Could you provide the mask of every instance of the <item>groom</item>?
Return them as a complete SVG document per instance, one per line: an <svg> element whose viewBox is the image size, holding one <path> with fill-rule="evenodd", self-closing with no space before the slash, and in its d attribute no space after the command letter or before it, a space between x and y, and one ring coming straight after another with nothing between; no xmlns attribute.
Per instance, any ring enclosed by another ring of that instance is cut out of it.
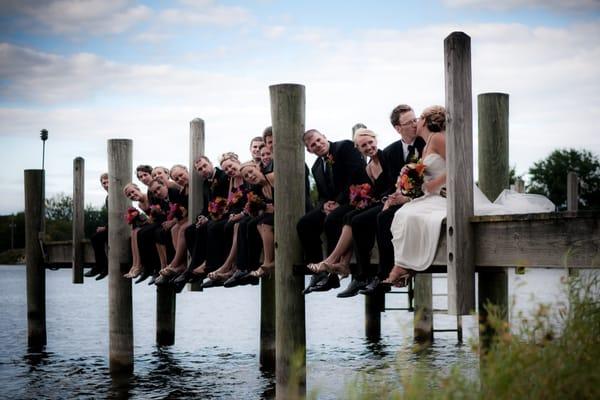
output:
<svg viewBox="0 0 600 400"><path fill-rule="evenodd" d="M343 224L343 216L352 209L349 205L349 189L350 185L368 182L368 177L365 170L365 162L361 155L355 147L352 141L346 140L331 142L321 133L314 128L305 132L303 138L307 151L318 157L311 169L316 183L319 199L318 206L304 215L297 224L297 230L305 255L305 263L315 263L323 259L321 238L321 233L325 232L327 245L327 254L331 253L335 247L340 236ZM323 272L312 277L309 286L305 289L304 294L314 291L325 291L339 286L338 274Z"/></svg>

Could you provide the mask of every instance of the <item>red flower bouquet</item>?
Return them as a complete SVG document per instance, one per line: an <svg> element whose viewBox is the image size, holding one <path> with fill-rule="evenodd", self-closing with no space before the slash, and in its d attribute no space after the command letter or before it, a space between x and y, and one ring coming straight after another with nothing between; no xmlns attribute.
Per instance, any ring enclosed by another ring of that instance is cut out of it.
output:
<svg viewBox="0 0 600 400"><path fill-rule="evenodd" d="M125 219L129 225L131 225L135 227L140 226L146 223L148 218L145 214L136 208L134 207L129 207L126 212L125 217Z"/></svg>
<svg viewBox="0 0 600 400"><path fill-rule="evenodd" d="M227 204L228 208L229 208L235 205L244 197L244 193L241 189L237 188L234 188L229 194L227 201Z"/></svg>
<svg viewBox="0 0 600 400"><path fill-rule="evenodd" d="M157 204L155 204L150 206L150 216L153 222L160 223L161 223L166 220L166 215L162 208Z"/></svg>
<svg viewBox="0 0 600 400"><path fill-rule="evenodd" d="M350 205L358 209L364 209L368 206L373 203L374 199L371 195L371 189L372 191L371 184L365 183L363 184L355 185L351 185L349 189L350 189L349 197L350 199Z"/></svg>
<svg viewBox="0 0 600 400"><path fill-rule="evenodd" d="M400 186L399 188L402 194L410 198L416 198L424 195L422 187L424 180L425 165L421 163L409 163L403 167L400 173Z"/></svg>
<svg viewBox="0 0 600 400"><path fill-rule="evenodd" d="M214 200L209 202L208 207L208 211L210 216L212 220L219 220L227 211L227 205L228 201L224 198L219 196L214 198Z"/></svg>
<svg viewBox="0 0 600 400"><path fill-rule="evenodd" d="M257 216L266 209L266 204L262 198L253 192L247 192L247 200L246 204L244 208L245 213L252 216Z"/></svg>
<svg viewBox="0 0 600 400"><path fill-rule="evenodd" d="M180 220L184 219L187 215L187 211L186 208L177 203L170 203L169 206L169 212L167 216L167 220L171 220L173 219Z"/></svg>

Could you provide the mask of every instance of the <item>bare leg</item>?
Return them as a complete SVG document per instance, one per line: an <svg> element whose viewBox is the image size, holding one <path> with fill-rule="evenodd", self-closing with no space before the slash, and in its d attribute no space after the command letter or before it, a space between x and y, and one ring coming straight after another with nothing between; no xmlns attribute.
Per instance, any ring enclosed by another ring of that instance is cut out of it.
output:
<svg viewBox="0 0 600 400"><path fill-rule="evenodd" d="M180 227L180 225L178 221L171 229L171 237L174 250L175 249L177 249L178 235Z"/></svg>
<svg viewBox="0 0 600 400"><path fill-rule="evenodd" d="M262 224L258 226L259 233L261 237L263 245L263 253L264 257L263 262L263 266L270 266L274 265L274 234L273 227L268 225Z"/></svg>
<svg viewBox="0 0 600 400"><path fill-rule="evenodd" d="M340 262L346 253L350 252L350 256L353 253L351 252L352 246L352 230L350 225L344 225L342 231L335 248L329 256L323 260L327 264L332 264Z"/></svg>
<svg viewBox="0 0 600 400"><path fill-rule="evenodd" d="M140 274L142 269L141 264L139 250L137 243L137 236L139 228L132 229L131 240L132 262L132 266L128 273L125 274L124 277L129 278L135 278Z"/></svg>
<svg viewBox="0 0 600 400"><path fill-rule="evenodd" d="M156 246L160 261L161 266L161 270L167 267L167 253L166 246L158 243L156 243Z"/></svg>
<svg viewBox="0 0 600 400"><path fill-rule="evenodd" d="M176 251L174 256L169 266L177 272L181 272L185 267L187 252L186 242L185 235L185 229L190 225L189 221L181 224L175 225L179 227L176 231L174 226L172 233L173 235L177 234L176 247L175 246Z"/></svg>

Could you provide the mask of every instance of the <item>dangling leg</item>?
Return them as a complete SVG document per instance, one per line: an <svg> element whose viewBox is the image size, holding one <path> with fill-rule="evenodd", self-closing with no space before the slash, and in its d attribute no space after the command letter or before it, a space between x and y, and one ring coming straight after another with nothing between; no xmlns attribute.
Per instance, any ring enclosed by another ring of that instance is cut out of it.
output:
<svg viewBox="0 0 600 400"><path fill-rule="evenodd" d="M237 244L238 224L236 223L233 228L233 239L229 254L225 261L223 265L213 272L209 273L208 278L214 280L220 280L229 278L234 272L235 268L234 262L236 257L237 249Z"/></svg>
<svg viewBox="0 0 600 400"><path fill-rule="evenodd" d="M132 266L128 273L124 274L124 278L135 278L141 274L142 269L139 250L137 237L138 235L139 228L132 229L131 240L132 262Z"/></svg>
<svg viewBox="0 0 600 400"><path fill-rule="evenodd" d="M260 268L250 274L256 277L260 277L272 271L274 267L274 234L273 227L265 224L261 224L257 226L257 227L263 243L263 250L264 258L263 263Z"/></svg>

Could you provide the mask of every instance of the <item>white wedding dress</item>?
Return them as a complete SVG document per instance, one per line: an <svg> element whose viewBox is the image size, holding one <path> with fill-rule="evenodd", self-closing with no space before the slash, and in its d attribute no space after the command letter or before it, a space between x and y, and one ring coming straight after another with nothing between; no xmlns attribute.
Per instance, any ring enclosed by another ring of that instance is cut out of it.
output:
<svg viewBox="0 0 600 400"><path fill-rule="evenodd" d="M405 204L396 211L390 230L393 236L392 242L394 248L395 264L411 270L422 271L428 268L433 262L437 248L443 219L447 216L447 208L446 199L437 193L430 193ZM555 205L544 196L531 194L523 194L508 190L504 190L493 203L489 201L476 185L474 185L474 215L498 215L532 213L551 212L555 210ZM424 180L428 181L446 173L446 162L439 154L431 153L424 158L423 162L426 166Z"/></svg>

